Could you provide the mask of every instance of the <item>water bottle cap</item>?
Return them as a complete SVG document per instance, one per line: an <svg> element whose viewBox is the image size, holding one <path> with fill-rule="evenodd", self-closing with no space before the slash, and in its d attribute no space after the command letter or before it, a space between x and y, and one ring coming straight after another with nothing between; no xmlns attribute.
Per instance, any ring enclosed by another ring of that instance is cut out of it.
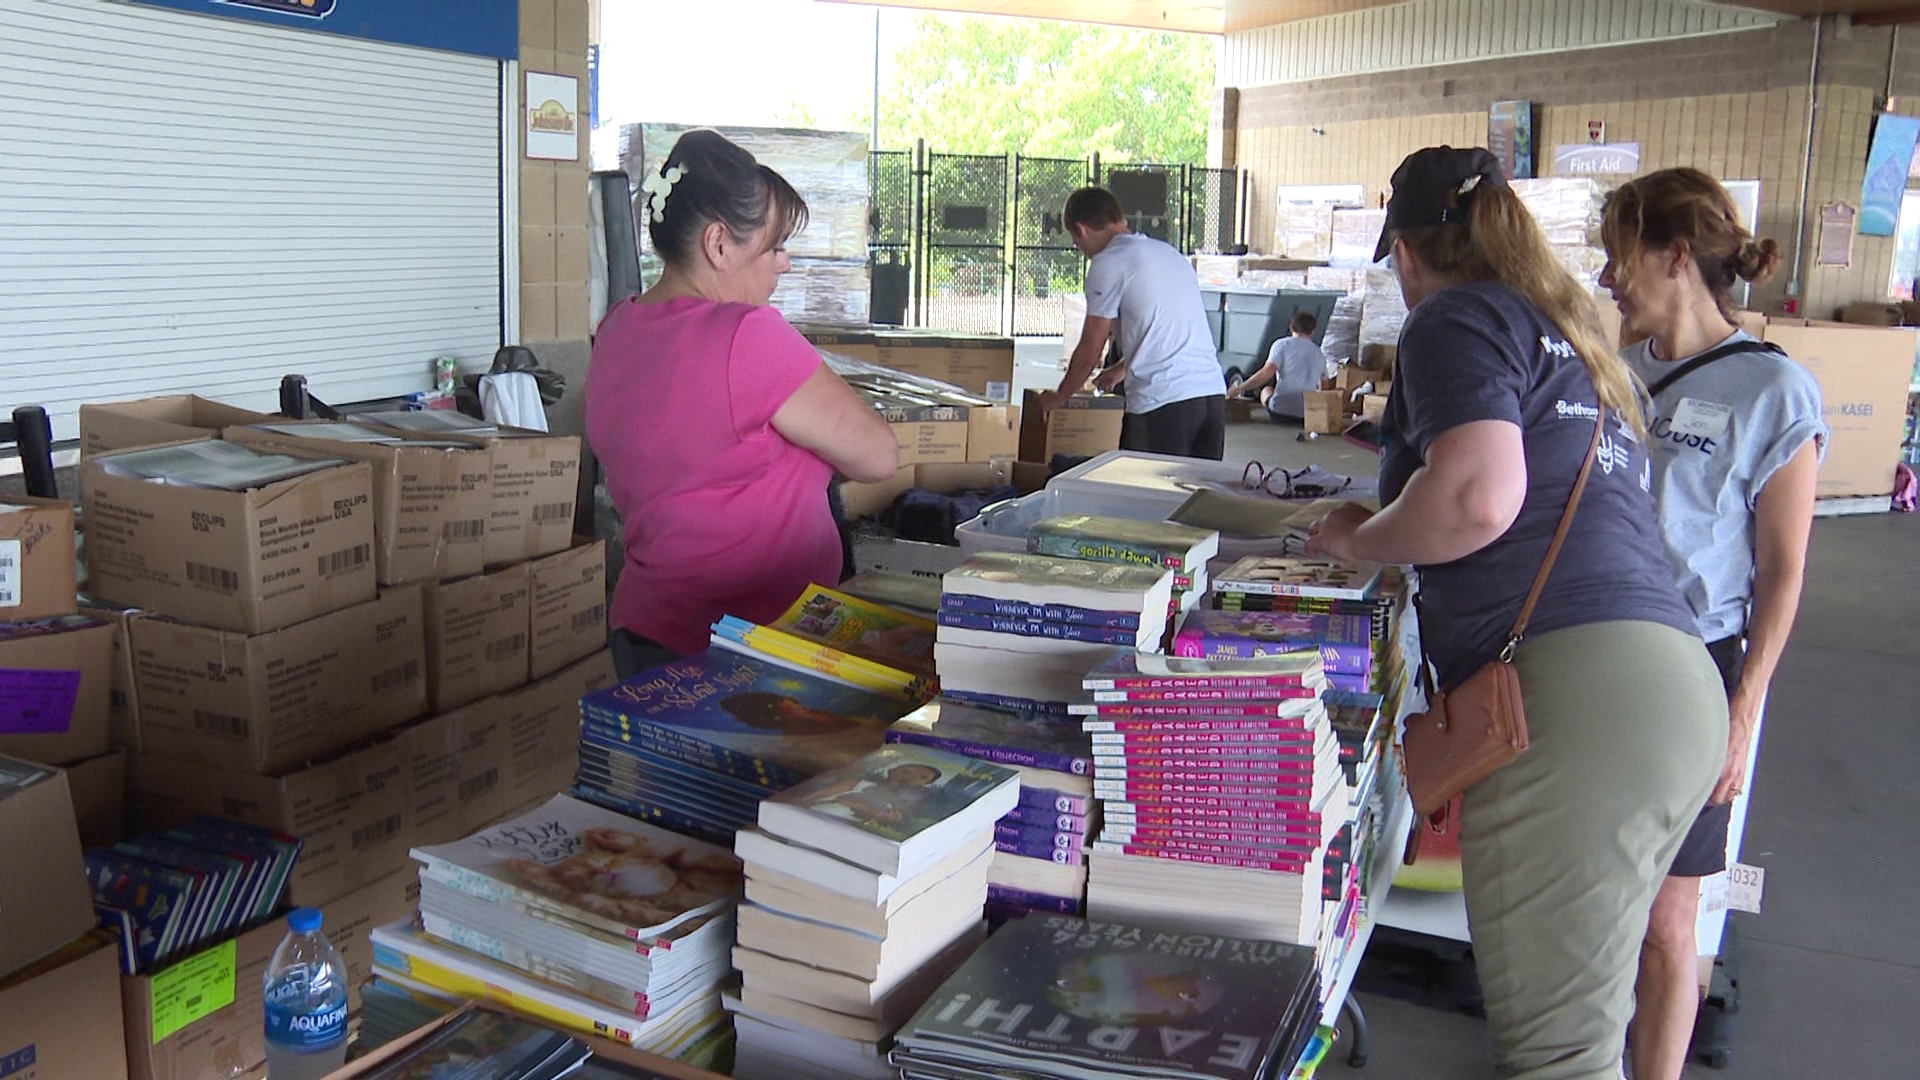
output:
<svg viewBox="0 0 1920 1080"><path fill-rule="evenodd" d="M288 926L294 932L304 934L317 932L322 927L322 913L318 908L303 907L294 909L288 916Z"/></svg>

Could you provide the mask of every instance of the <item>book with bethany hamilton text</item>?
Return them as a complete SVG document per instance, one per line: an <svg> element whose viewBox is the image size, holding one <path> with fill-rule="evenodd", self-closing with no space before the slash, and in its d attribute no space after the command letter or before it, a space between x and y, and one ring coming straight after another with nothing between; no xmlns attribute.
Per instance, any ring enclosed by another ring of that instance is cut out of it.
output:
<svg viewBox="0 0 1920 1080"><path fill-rule="evenodd" d="M1167 569L1007 552L979 552L943 577L943 594L979 597L1041 605L1061 605L1091 611L1122 612L1148 619L1171 608L1175 575Z"/></svg>
<svg viewBox="0 0 1920 1080"><path fill-rule="evenodd" d="M878 748L884 741L885 727L912 708L911 703L841 685L746 655L708 650L660 666L587 696L581 703L583 730L707 771L735 776L774 790L790 787Z"/></svg>
<svg viewBox="0 0 1920 1080"><path fill-rule="evenodd" d="M1153 695L1138 700L1206 700L1211 698L1258 700L1291 697L1297 688L1320 690L1326 686L1324 660L1318 651L1307 648L1246 659L1167 656L1152 653L1130 652L1114 654L1089 671L1082 684L1085 689L1096 692L1095 701L1136 701L1135 695ZM1123 694L1127 697L1102 698L1100 692Z"/></svg>
<svg viewBox="0 0 1920 1080"><path fill-rule="evenodd" d="M1029 553L1109 563L1120 563L1167 569L1190 574L1200 570L1219 552L1219 532L1208 530L1166 521L1155 522L1075 513L1041 520L1029 528L1028 536Z"/></svg>
<svg viewBox="0 0 1920 1080"><path fill-rule="evenodd" d="M538 808L452 843L412 849L411 854L437 881L482 900L523 905L634 941L652 942L686 922L719 912L732 904L744 886L740 862L726 850L631 819L561 794Z"/></svg>
<svg viewBox="0 0 1920 1080"><path fill-rule="evenodd" d="M893 743L769 799L760 805L759 826L764 833L886 874L906 876L942 860L984 832L1018 803L1019 779L1014 771L982 761L925 747Z"/></svg>
<svg viewBox="0 0 1920 1080"><path fill-rule="evenodd" d="M1379 564L1348 564L1318 560L1253 556L1240 560L1216 577L1215 586L1219 592L1253 595L1266 594L1337 600L1366 600L1372 596L1383 572Z"/></svg>
<svg viewBox="0 0 1920 1080"><path fill-rule="evenodd" d="M1272 1075L1318 1018L1317 983L1313 948L1050 915L1036 915L1008 923L968 960L901 1031L891 1060L912 1076L917 1065L952 1066L980 1075L1028 1074L1078 1078L1171 1077L1252 1080Z"/></svg>
<svg viewBox="0 0 1920 1080"><path fill-rule="evenodd" d="M1369 620L1360 616L1306 614L1291 612L1256 612L1201 609L1188 614L1175 634L1174 651L1178 657L1212 659L1249 659L1311 651L1320 652L1325 672L1345 671L1356 665L1371 666L1372 635Z"/></svg>

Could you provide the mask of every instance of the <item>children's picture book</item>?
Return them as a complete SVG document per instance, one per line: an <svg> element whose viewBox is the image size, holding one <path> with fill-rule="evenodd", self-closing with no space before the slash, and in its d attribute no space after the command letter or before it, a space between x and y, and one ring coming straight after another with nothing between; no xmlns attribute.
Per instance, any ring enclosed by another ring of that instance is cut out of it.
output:
<svg viewBox="0 0 1920 1080"><path fill-rule="evenodd" d="M488 1009L476 1009L457 1016L416 1045L369 1073L368 1080L547 1080L578 1073L579 1066L591 1056L591 1050L583 1041L518 1017Z"/></svg>
<svg viewBox="0 0 1920 1080"><path fill-rule="evenodd" d="M727 908L744 888L740 862L726 849L672 833L565 795L558 795L538 808L452 843L412 849L411 855L446 884L483 899L524 904L633 940L650 940L683 923Z"/></svg>
<svg viewBox="0 0 1920 1080"><path fill-rule="evenodd" d="M1219 550L1219 532L1166 521L1149 521L1074 513L1041 520L1028 529L1028 549L1030 553L1103 562L1131 564L1191 573L1203 567Z"/></svg>
<svg viewBox="0 0 1920 1080"><path fill-rule="evenodd" d="M774 788L787 787L856 758L882 745L886 727L913 707L911 703L848 687L737 653L709 649L642 673L622 683L594 692L581 701L584 726L700 769L758 773Z"/></svg>
<svg viewBox="0 0 1920 1080"><path fill-rule="evenodd" d="M1017 766L1079 776L1089 775L1091 742L1077 720L1049 712L1000 710L938 699L902 717L887 731L887 741L920 745L1008 766Z"/></svg>
<svg viewBox="0 0 1920 1080"><path fill-rule="evenodd" d="M872 662L922 676L934 675L933 646L936 626L930 619L812 584L771 627Z"/></svg>
<svg viewBox="0 0 1920 1080"><path fill-rule="evenodd" d="M1321 560L1252 556L1240 560L1216 577L1215 584L1219 591L1229 593L1281 595L1342 600L1365 600L1370 598L1383 572L1379 564L1348 564Z"/></svg>
<svg viewBox="0 0 1920 1080"><path fill-rule="evenodd" d="M890 874L949 853L956 844L983 832L1018 803L1018 774L991 763L925 747L895 743L784 792L760 804L759 826L765 833Z"/></svg>
<svg viewBox="0 0 1920 1080"><path fill-rule="evenodd" d="M739 653L856 688L916 702L929 697L936 683L930 675L921 675L860 657L814 640L771 627L761 626L733 616L724 616L711 626L710 644L717 649Z"/></svg>
<svg viewBox="0 0 1920 1080"><path fill-rule="evenodd" d="M1279 654L1321 650L1328 645L1346 645L1370 656L1371 630L1368 619L1358 616L1308 614L1288 612L1235 612L1201 608L1187 615L1175 636L1175 653L1180 657L1218 659L1246 659Z"/></svg>

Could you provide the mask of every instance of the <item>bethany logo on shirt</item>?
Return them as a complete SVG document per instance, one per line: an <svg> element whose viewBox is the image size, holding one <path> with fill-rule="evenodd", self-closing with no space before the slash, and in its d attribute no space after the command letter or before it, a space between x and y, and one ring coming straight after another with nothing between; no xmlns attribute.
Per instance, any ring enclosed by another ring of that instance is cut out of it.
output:
<svg viewBox="0 0 1920 1080"><path fill-rule="evenodd" d="M1597 420L1599 416L1599 411L1597 407L1561 399L1556 401L1555 407L1556 413L1561 419L1576 419Z"/></svg>

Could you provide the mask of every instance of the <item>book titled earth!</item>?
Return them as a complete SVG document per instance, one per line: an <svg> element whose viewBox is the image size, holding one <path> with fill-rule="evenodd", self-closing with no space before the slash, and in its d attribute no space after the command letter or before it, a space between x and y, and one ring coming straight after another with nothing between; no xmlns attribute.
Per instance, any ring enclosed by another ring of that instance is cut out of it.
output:
<svg viewBox="0 0 1920 1080"><path fill-rule="evenodd" d="M1027 1072L1047 1075L1182 1076L1220 1080L1247 1080L1268 1075L1300 1024L1314 1022L1315 961L1312 947L1185 933L1051 915L1037 915L1007 923L944 984L900 1033L893 1063L908 1068L921 1058L960 1063L984 1073Z"/></svg>
<svg viewBox="0 0 1920 1080"><path fill-rule="evenodd" d="M710 649L666 664L589 695L581 701L585 730L703 769L746 777L778 789L792 786L880 747L887 726L913 706L909 702L848 687L738 653Z"/></svg>

